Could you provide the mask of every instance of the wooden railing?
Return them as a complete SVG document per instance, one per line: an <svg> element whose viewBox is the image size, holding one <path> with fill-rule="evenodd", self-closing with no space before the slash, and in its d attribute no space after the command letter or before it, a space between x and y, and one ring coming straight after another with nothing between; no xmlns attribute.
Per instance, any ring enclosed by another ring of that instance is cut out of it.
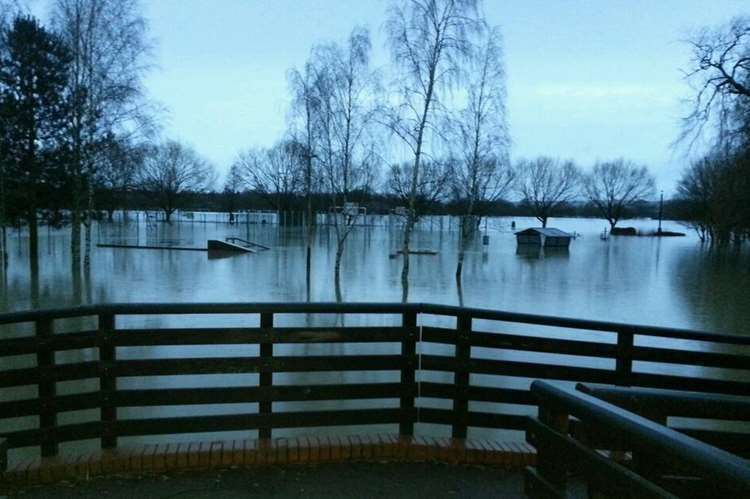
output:
<svg viewBox="0 0 750 499"><path fill-rule="evenodd" d="M750 399L736 396L667 390L596 386L577 384L577 390L671 428L682 433L746 459L750 457L750 435L747 431L750 426ZM608 445L610 440L606 435L592 434L591 430L582 429L583 437L594 445ZM685 423L684 418L691 420L700 420L700 425ZM732 429L722 428L729 425Z"/></svg>
<svg viewBox="0 0 750 499"><path fill-rule="evenodd" d="M531 498L566 498L571 475L588 484L590 497L655 498L696 497L746 497L750 488L750 466L744 459L695 439L648 419L585 393L546 382L535 381L530 389L539 402L539 416L528 421L527 440L537 448L537 466L526 470L525 490ZM574 434L572 422L585 427L588 434L605 435L607 442L603 444ZM602 450L615 451L617 456L623 456L627 450L633 456L629 460L608 458Z"/></svg>
<svg viewBox="0 0 750 499"><path fill-rule="evenodd" d="M260 438L272 437L274 429L348 425L394 425L402 435L413 436L417 422L450 426L453 437L464 438L471 427L522 430L537 403L527 387L536 378L745 395L750 395L750 337L426 304L316 303L238 303L186 304L112 304L63 309L0 314L0 325L9 325L27 335L0 340L0 389L37 386L35 397L0 402L0 437L7 439L8 448L40 446L43 456L56 455L61 442L99 438L103 448L114 448L122 436L257 430ZM125 387L119 381L132 377L257 373L257 382L247 386L135 389ZM123 348L198 345L209 349L219 345L257 345L257 356L167 358L134 358L122 355ZM231 404L258 403L258 412L132 419L118 416L118 409L136 407ZM125 328L133 316L189 315L230 315L259 327ZM391 372L390 381L335 384L281 384L273 378L279 373L340 372ZM372 354L365 345L355 355L278 355L277 345L298 344L389 343L391 354ZM390 400L389 408L274 411L275 401ZM342 325L351 314L390 320L392 326L283 327L288 317L314 317L318 314L334 314ZM98 389L81 393L58 394L58 382L98 378ZM97 325L89 330L62 333L57 325L62 319L94 317ZM56 352L89 349L98 353L98 359L57 364ZM96 421L61 423L62 412L99 408L101 417ZM4 423L7 418L38 417L38 427L9 431ZM687 377L642 362L698 367ZM35 367L7 368L12 356L36 356ZM431 406L430 399L450 400L450 408ZM691 343L680 348L663 341L679 340ZM727 368L718 377L705 367ZM501 404L489 409L477 407L482 402ZM430 373L441 373L438 382Z"/></svg>

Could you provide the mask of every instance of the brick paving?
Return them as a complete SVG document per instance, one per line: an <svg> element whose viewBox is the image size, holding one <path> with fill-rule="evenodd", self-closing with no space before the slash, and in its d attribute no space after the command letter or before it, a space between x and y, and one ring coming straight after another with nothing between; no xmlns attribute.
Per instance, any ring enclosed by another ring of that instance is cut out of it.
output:
<svg viewBox="0 0 750 499"><path fill-rule="evenodd" d="M443 463L457 465L481 465L508 471L519 471L535 462L535 450L526 443L422 437L404 438L391 434L380 435L303 437L158 444L50 458L28 460L17 463L0 476L0 490L14 490L39 484L49 484L63 481L78 482L98 477L122 474L139 475L177 472L276 466L366 462L415 463Z"/></svg>

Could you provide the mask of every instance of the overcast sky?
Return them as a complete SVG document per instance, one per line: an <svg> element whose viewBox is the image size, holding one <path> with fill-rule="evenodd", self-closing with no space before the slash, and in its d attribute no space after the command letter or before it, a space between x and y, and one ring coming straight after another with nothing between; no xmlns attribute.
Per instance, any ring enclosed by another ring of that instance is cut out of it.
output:
<svg viewBox="0 0 750 499"><path fill-rule="evenodd" d="M572 158L587 168L596 160L623 156L646 164L656 173L659 186L670 193L685 160L681 152L670 147L678 132L680 118L688 109L682 99L692 95L679 70L688 66L689 52L682 40L700 26L722 24L737 15L750 13L746 0L485 0L484 8L489 24L500 25L505 41L509 120L513 158L547 155ZM355 24L369 27L373 35L374 64L384 66L389 63L382 26L388 2L384 0L142 0L156 45L154 70L145 82L150 95L167 107L164 135L189 143L225 173L238 151L251 146L269 146L283 133L288 102L287 69L304 64L314 43L344 39ZM45 4L44 0L36 0L35 7Z"/></svg>

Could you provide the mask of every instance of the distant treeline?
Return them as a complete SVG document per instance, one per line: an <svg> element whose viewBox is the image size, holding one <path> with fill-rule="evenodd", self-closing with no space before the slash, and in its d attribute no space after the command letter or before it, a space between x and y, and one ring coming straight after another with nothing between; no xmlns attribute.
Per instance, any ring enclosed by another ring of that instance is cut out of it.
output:
<svg viewBox="0 0 750 499"><path fill-rule="evenodd" d="M210 192L184 193L179 209L186 211L203 211L233 213L264 210L277 211L277 206L269 202L265 193L245 191L240 193ZM145 211L161 211L159 203L154 200L150 192L140 191L129 192L127 204L111 205L112 192L98 191L96 197L98 206L111 208L100 210L98 217L102 219L113 218L116 210ZM350 194L350 201L366 209L368 214L385 215L395 213L399 208L403 208L403 198L389 194L355 192ZM534 217L535 210L523 201L496 200L491 202L481 202L475 208L475 216L501 216ZM568 217L601 218L601 212L592 202L577 201L564 203L558 206L555 212L555 217ZM432 201L423 205L419 215L440 215L463 216L466 210L466 201ZM624 218L657 218L659 214L659 202L639 202L629 207ZM677 200L665 200L663 207L663 219L685 220L686 209L684 202ZM293 212L303 212L306 208L306 197L302 195L288 196L283 204L280 211ZM330 194L317 194L312 196L313 210L318 213L328 213L332 207ZM51 211L58 207L49 206Z"/></svg>

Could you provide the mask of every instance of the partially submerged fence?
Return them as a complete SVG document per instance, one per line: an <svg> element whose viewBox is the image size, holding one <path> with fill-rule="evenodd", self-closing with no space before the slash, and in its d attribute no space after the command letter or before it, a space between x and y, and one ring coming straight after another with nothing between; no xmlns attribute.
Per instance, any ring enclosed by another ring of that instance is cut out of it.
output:
<svg viewBox="0 0 750 499"><path fill-rule="evenodd" d="M394 425L402 436L414 435L417 423L446 424L454 438L465 438L469 428L524 430L536 403L529 390L530 379L545 379L750 395L750 337L426 304L247 303L185 304L119 304L1 314L0 325L11 325L27 335L0 340L0 392L36 386L36 397L0 401L0 437L6 438L9 448L40 446L43 455L56 455L62 442L99 438L104 449L116 447L120 437L185 433L257 430L260 438L271 437L274 429L350 425ZM257 383L239 386L133 389L121 383L128 378L138 377L257 373ZM194 416L125 418L119 411L124 408L257 403L258 411ZM256 356L160 358L158 348L144 358L122 355L124 349L172 346L202 347L257 345ZM347 316L388 317L394 325L281 327L278 318L303 318L332 313L345 324ZM391 373L390 377L363 378L362 382L342 384L308 383L304 374L293 384L278 383L280 373L318 373L323 372ZM274 402L311 401L389 400L388 407L343 409L279 411ZM279 355L280 345L362 343L355 354ZM186 316L179 328L125 328L126 318L145 316ZM228 314L258 327L192 327L195 314L224 317ZM60 332L56 322L79 317L95 318L97 326L89 331ZM60 394L59 382L98 380L98 389ZM99 419L85 422L64 422L61 414L86 409L99 409ZM7 418L39 417L36 428L7 431ZM89 351L90 360L59 363L56 358L61 351ZM9 360L16 356L35 356L35 366L9 369ZM388 344L393 348L386 354L368 344ZM686 375L675 366L691 369Z"/></svg>

